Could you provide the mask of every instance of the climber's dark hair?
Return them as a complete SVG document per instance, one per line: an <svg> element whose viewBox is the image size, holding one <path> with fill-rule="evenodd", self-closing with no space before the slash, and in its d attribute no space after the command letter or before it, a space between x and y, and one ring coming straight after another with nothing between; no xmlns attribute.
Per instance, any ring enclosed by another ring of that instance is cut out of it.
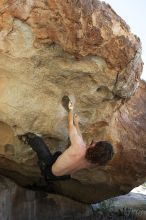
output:
<svg viewBox="0 0 146 220"><path fill-rule="evenodd" d="M91 147L89 146L89 148L87 149L85 157L89 162L94 164L97 163L100 165L105 165L108 161L112 159L114 153L113 148L113 147L109 142L105 141L99 141L98 143L97 141L93 147L93 141L90 145L91 145Z"/></svg>

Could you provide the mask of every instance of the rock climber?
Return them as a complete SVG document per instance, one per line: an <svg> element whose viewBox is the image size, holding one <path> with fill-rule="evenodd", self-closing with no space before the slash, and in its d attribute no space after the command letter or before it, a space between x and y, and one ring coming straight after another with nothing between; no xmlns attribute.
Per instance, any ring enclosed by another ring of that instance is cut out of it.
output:
<svg viewBox="0 0 146 220"><path fill-rule="evenodd" d="M74 107L73 102L69 100L68 107L69 112L68 115L68 126L69 136L71 144L63 153L57 152L52 155L47 146L41 137L35 134L31 133L27 133L19 137L23 142L31 146L33 150L37 153L38 159L39 159L38 164L41 170L42 175L45 177L46 181L53 180L65 180L70 178L73 173L84 168L90 167L95 164L100 165L107 165L108 161L112 159L114 153L112 145L106 141L101 141L97 142L93 141L88 145L84 142L79 126L79 116L73 113Z"/></svg>

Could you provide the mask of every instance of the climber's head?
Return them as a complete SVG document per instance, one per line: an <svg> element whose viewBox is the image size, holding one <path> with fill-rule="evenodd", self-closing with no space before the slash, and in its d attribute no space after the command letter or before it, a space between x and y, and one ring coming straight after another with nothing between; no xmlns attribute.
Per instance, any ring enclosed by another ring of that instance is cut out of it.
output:
<svg viewBox="0 0 146 220"><path fill-rule="evenodd" d="M89 160L89 162L94 164L96 163L100 165L106 165L107 162L112 159L114 153L113 148L113 147L110 143L106 141L102 141L96 142L92 141L91 144L90 144L88 149L87 149L85 157L88 162Z"/></svg>

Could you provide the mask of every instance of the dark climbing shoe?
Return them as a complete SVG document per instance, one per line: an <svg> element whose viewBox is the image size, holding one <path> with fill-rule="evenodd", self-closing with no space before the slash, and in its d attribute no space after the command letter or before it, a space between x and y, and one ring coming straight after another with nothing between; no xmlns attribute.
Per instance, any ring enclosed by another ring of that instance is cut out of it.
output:
<svg viewBox="0 0 146 220"><path fill-rule="evenodd" d="M37 135L33 133L29 132L23 135L18 135L19 140L23 142L25 144L29 144L30 139L34 139L33 138L37 137Z"/></svg>

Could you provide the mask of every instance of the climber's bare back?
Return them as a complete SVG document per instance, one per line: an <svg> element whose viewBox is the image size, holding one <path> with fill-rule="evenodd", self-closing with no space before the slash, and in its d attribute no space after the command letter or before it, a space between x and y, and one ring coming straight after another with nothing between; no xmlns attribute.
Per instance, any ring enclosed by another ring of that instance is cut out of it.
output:
<svg viewBox="0 0 146 220"><path fill-rule="evenodd" d="M89 164L85 159L86 150L87 150L85 142L84 142L78 125L79 119L77 115L76 114L73 119L73 108L74 107L72 102L69 102L69 113L68 120L69 126L69 135L71 143L71 146L61 154L53 165L52 167L52 171L54 175L59 176L71 174L78 170L79 170L88 166L89 166Z"/></svg>
<svg viewBox="0 0 146 220"><path fill-rule="evenodd" d="M71 174L76 171L80 169L85 167L85 152L87 151L82 149L80 152L79 147L77 153L75 151L73 146L70 146L63 154L59 156L55 163L53 164L52 169L53 174L57 176L67 175Z"/></svg>

